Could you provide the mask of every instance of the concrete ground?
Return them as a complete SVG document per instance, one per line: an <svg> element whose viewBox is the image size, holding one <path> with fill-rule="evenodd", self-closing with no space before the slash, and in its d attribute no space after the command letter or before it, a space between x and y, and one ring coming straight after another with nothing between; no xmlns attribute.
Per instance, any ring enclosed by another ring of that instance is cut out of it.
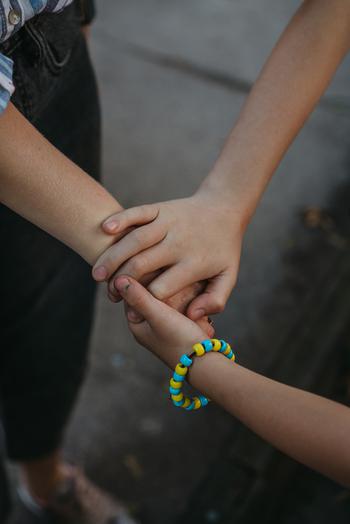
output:
<svg viewBox="0 0 350 524"><path fill-rule="evenodd" d="M250 87L278 36L299 4L296 0L237 0L145 0L104 0L98 3L98 17L92 33L91 50L99 81L104 119L104 178L106 186L126 206L184 196L192 193L211 167ZM121 307L108 303L102 286L98 298L92 344L91 369L67 435L67 454L82 464L98 483L126 500L132 508L141 514L145 523L164 524L173 522L185 508L191 494L208 470L223 442L235 427L236 422L214 405L194 415L172 409L166 397L168 370L134 342L127 330ZM325 206L329 195L347 176L350 117L350 102L347 77L350 63L348 58L338 73L327 94L288 153L266 193L246 236L239 281L225 312L215 322L220 337L233 341L241 362L254 367L259 360L255 348L249 346L247 336L260 318L262 307L281 279L283 271L282 255L294 240L292 232L301 210L307 206ZM261 341L267 353L269 341Z"/></svg>

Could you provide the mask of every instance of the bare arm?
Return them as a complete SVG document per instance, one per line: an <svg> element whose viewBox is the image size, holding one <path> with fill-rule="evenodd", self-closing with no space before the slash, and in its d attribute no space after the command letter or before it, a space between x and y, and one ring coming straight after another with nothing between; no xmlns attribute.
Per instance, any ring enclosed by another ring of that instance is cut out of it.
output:
<svg viewBox="0 0 350 524"><path fill-rule="evenodd" d="M221 199L229 198L247 221L253 213L265 187L291 143L312 111L332 79L337 68L349 50L350 42L350 1L344 0L305 0L281 36L248 96L237 121L212 171L203 184L203 189L208 187L220 193Z"/></svg>
<svg viewBox="0 0 350 524"><path fill-rule="evenodd" d="M205 292L195 299L189 308L188 315L193 319L222 310L235 283L240 259L242 236L264 190L284 154L323 93L349 48L350 42L350 0L305 0L277 43L245 103L225 146L211 172L196 193L190 198L130 209L114 217L118 225L111 233L133 225L151 223L143 227L142 238L139 231L131 233L100 257L96 266L105 266L110 277L116 269L118 274L128 274L139 280L146 272L163 267L168 268L148 287L158 299L165 299L168 293L175 293L179 287L198 280L211 279ZM113 280L109 289L113 294Z"/></svg>
<svg viewBox="0 0 350 524"><path fill-rule="evenodd" d="M2 203L60 240L76 251L91 265L103 251L116 240L112 237L108 238L101 230L100 225L106 216L122 209L116 200L98 183L54 147L33 127L13 105L10 105L0 117L0 199Z"/></svg>
<svg viewBox="0 0 350 524"><path fill-rule="evenodd" d="M100 227L103 220L112 213L122 209L118 203L103 187L55 148L28 122L11 103L0 119L0 199L2 203L66 244L83 257L88 263L93 264L101 253L117 240L118 236L110 236L105 234ZM170 304L182 312L187 305L202 289L202 284L197 284L184 289L169 300ZM210 334L212 330L205 317L198 322Z"/></svg>
<svg viewBox="0 0 350 524"><path fill-rule="evenodd" d="M340 63L350 48L350 1L307 0L302 5L283 34L264 67L248 98L219 158L204 185L230 197L247 221L253 213L265 187L288 148L328 85ZM209 359L198 362L190 380L196 387L204 389L205 393L257 434L285 453L297 460L345 485L350 486L350 408L310 393L276 382L237 365L233 366L219 355L209 355Z"/></svg>
<svg viewBox="0 0 350 524"><path fill-rule="evenodd" d="M232 363L220 355L211 354L207 359L196 363L190 382L257 434L278 449L296 460L346 486L350 486L350 452L349 448L350 432L350 408L340 404L310 393L275 381Z"/></svg>
<svg viewBox="0 0 350 524"><path fill-rule="evenodd" d="M350 409L344 406L321 397L280 383L260 375L231 362L218 353L210 353L201 358L195 358L187 379L194 387L213 400L261 437L286 454L344 485L350 486ZM204 332L193 322L156 299L137 282L123 276L117 279L118 289L125 301L145 318L144 322L136 324L128 317L130 328L136 339L160 358L173 370L181 355L190 352L192 344L207 338Z"/></svg>

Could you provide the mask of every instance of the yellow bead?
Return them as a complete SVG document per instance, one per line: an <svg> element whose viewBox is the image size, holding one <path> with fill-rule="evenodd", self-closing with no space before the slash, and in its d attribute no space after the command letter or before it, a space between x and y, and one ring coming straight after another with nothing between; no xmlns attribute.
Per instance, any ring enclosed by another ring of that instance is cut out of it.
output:
<svg viewBox="0 0 350 524"><path fill-rule="evenodd" d="M213 345L213 346L212 350L215 351L219 351L221 348L221 344L219 340L217 339L211 339L211 341Z"/></svg>
<svg viewBox="0 0 350 524"><path fill-rule="evenodd" d="M199 357L205 354L205 350L201 343L197 343L195 344L194 344L192 348L193 350L196 354Z"/></svg>
<svg viewBox="0 0 350 524"><path fill-rule="evenodd" d="M184 365L180 363L176 365L175 372L179 375L185 376L187 374L188 368L189 367L184 366Z"/></svg>
<svg viewBox="0 0 350 524"><path fill-rule="evenodd" d="M234 362L236 358L235 354L233 354L233 356L231 358L232 361Z"/></svg>
<svg viewBox="0 0 350 524"><path fill-rule="evenodd" d="M184 408L188 407L191 403L191 399L188 397L186 397L184 401L184 402L181 407Z"/></svg>
<svg viewBox="0 0 350 524"><path fill-rule="evenodd" d="M193 397L194 405L194 410L199 409L201 406L201 402L199 398L197 397Z"/></svg>
<svg viewBox="0 0 350 524"><path fill-rule="evenodd" d="M184 396L182 392L178 393L180 394L175 395L171 395L171 399L175 401L180 401L182 400Z"/></svg>
<svg viewBox="0 0 350 524"><path fill-rule="evenodd" d="M170 380L170 386L173 388L177 389L181 389L182 385L182 382L176 381L172 378Z"/></svg>
<svg viewBox="0 0 350 524"><path fill-rule="evenodd" d="M227 355L229 354L231 350L231 346L227 343L227 347L223 353L223 355Z"/></svg>

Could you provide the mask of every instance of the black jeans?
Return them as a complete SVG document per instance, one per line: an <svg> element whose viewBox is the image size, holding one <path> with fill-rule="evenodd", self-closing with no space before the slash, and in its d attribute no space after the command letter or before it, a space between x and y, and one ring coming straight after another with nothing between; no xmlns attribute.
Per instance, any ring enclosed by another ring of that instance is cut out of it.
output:
<svg viewBox="0 0 350 524"><path fill-rule="evenodd" d="M0 394L1 418L5 433L7 454L12 460L23 461L43 457L60 446L63 430L69 416L86 368L88 338L92 319L95 288L88 265L75 253L58 241L4 206L0 206L0 236L2 247L0 262L1 300ZM58 14L42 14L30 21L8 41L0 45L0 51L12 57L15 64L14 78L16 89L12 102L58 149L98 180L100 171L100 116L96 84L85 40L80 29L80 3L76 2Z"/></svg>

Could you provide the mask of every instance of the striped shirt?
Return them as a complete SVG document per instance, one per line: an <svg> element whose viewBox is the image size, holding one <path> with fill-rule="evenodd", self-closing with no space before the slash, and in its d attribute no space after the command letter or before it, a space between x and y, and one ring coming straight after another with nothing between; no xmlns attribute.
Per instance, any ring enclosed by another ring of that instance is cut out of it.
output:
<svg viewBox="0 0 350 524"><path fill-rule="evenodd" d="M25 24L25 22L32 18L41 12L45 11L50 12L59 12L74 0L2 0L0 3L0 42L3 42L9 38ZM13 79L13 61L8 57L0 53L0 113L3 112L9 102L11 96L14 91Z"/></svg>

